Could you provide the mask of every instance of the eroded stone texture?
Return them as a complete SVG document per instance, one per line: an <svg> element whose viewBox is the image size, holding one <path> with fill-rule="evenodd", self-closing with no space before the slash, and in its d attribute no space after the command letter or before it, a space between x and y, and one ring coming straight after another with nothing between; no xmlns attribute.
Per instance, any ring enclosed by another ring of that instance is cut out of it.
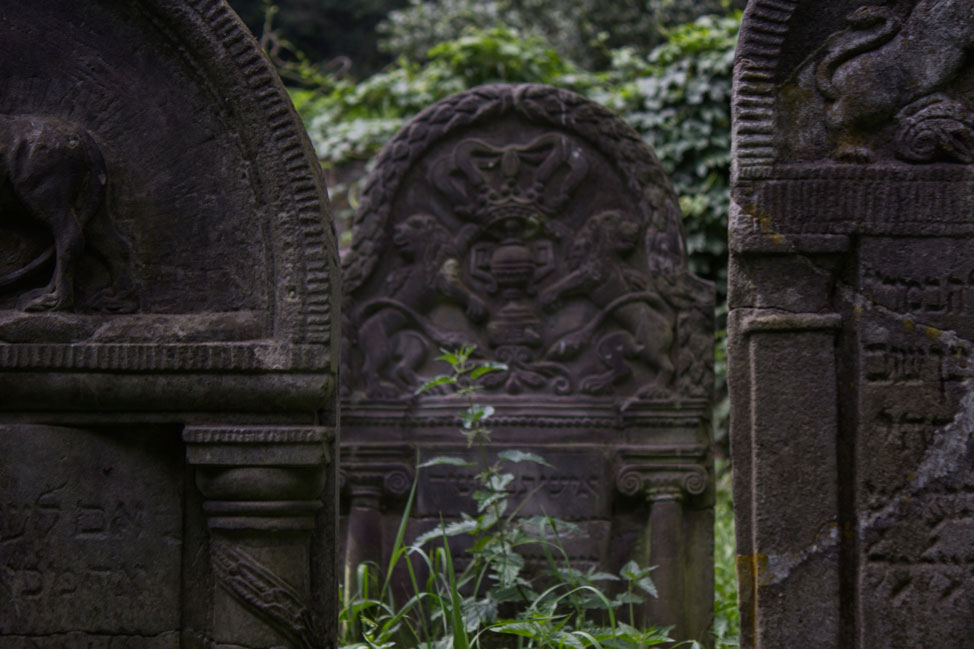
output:
<svg viewBox="0 0 974 649"><path fill-rule="evenodd" d="M479 358L503 361L508 369L485 375L482 401L495 406L489 454L508 447L537 451L556 468L520 464L514 485L515 498L539 487L525 514L545 512L577 522L590 532L588 540L567 548L576 562L618 570L630 557L661 566L653 573L662 593L649 612L653 622L678 624L677 635L704 639L712 613L712 500L711 453L707 423L712 379L712 288L689 273L677 199L656 158L628 126L604 109L576 95L543 86L486 86L444 100L424 110L386 147L369 181L357 219L351 254L344 260L343 471L348 517L348 562L380 558L391 550L402 497L412 484L414 448L425 454L470 454L455 425L463 403L445 392L414 395L423 379L443 372L439 349L475 343ZM422 471L410 537L446 516L470 509L474 469L441 466Z"/></svg>
<svg viewBox="0 0 974 649"><path fill-rule="evenodd" d="M0 14L0 386L0 647L177 647L184 646L319 647L334 637L335 401L331 310L337 302L337 259L318 164L282 87L248 32L221 0L90 1L41 0L29 3L5 2Z"/></svg>
<svg viewBox="0 0 974 649"><path fill-rule="evenodd" d="M971 313L974 260L974 82L969 51L974 40L974 7L962 0L919 0L884 3L753 0L746 14L736 66L734 182L731 233L729 374L744 647L806 646L856 648L957 646L974 632L969 610L974 602L972 431Z"/></svg>

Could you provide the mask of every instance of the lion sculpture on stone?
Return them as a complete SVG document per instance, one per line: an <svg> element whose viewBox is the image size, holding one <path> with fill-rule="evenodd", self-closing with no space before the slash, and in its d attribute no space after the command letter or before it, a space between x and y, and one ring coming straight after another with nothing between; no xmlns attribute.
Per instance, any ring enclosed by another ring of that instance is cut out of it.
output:
<svg viewBox="0 0 974 649"><path fill-rule="evenodd" d="M416 387L418 380L415 371L426 358L429 340L440 346L454 348L463 344L458 336L440 331L426 316L444 297L463 306L468 317L475 322L483 321L488 313L485 303L470 290L461 277L460 262L461 251L445 227L432 215L419 213L410 216L394 227L392 240L399 253L409 263L387 275L384 297L372 300L362 307L357 318L357 344L363 356L361 371L366 383L366 393L371 398L396 398Z"/></svg>
<svg viewBox="0 0 974 649"><path fill-rule="evenodd" d="M583 392L594 394L603 392L632 374L629 360L640 360L657 375L656 386L664 387L672 381L674 369L670 355L674 337L674 318L672 310L662 297L647 288L647 278L627 266L623 259L634 251L640 240L641 226L618 211L610 210L591 216L574 238L566 259L570 272L561 279L543 290L539 297L542 307L551 310L563 297L575 295L585 297L601 309L600 314L585 326L554 343L546 355L552 358L567 358L576 354L589 343L599 325L610 317L621 329L605 334L596 345L597 352L608 371L584 378L579 385Z"/></svg>
<svg viewBox="0 0 974 649"><path fill-rule="evenodd" d="M34 115L0 115L0 222L25 219L41 226L53 236L53 244L30 262L0 278L0 289L17 285L53 260L54 267L47 286L25 292L18 300L18 309L31 312L71 310L75 301L75 280L79 259L86 250L93 253L106 267L112 284L95 296L95 307L101 311L122 312L135 310L134 288L127 271L130 255L128 244L110 220L107 204L108 174L104 157L91 135L82 127L55 117Z"/></svg>
<svg viewBox="0 0 974 649"><path fill-rule="evenodd" d="M900 155L910 160L944 158L969 163L974 155L970 108L961 111L960 104L950 97L939 95L970 61L970 53L974 45L974 8L969 0L918 0L905 20L886 6L862 6L847 17L847 28L832 35L824 46L825 53L816 65L816 86L827 102L826 122L835 147L834 156L840 160L866 162L873 160L870 137L877 127L896 117L901 123L901 132L922 118L926 120L924 140L938 140L936 145L927 155L914 151L909 142L901 143Z"/></svg>

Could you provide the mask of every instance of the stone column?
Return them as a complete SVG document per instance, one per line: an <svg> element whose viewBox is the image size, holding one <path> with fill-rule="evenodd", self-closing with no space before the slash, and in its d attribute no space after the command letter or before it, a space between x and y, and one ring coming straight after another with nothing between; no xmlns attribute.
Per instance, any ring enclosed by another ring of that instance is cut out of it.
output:
<svg viewBox="0 0 974 649"><path fill-rule="evenodd" d="M649 541L649 563L657 568L650 574L661 596L657 599L650 599L647 606L650 618L679 624L684 597L682 545L680 535L674 532L683 528L683 489L677 484L665 484L658 486L650 487L647 494L650 510L648 537ZM674 630L678 637L682 637L683 630L678 628Z"/></svg>
<svg viewBox="0 0 974 649"><path fill-rule="evenodd" d="M710 482L709 475L704 463L707 453L704 446L662 448L651 452L635 449L623 450L620 455L616 483L620 492L630 496L641 495L646 498L650 508L647 534L649 549L649 565L656 566L651 576L660 596L647 601L644 613L644 622L657 625L674 625L673 637L686 637L688 620L686 594L686 566L683 549L684 506L692 498L704 494ZM685 462L696 458L700 463Z"/></svg>
<svg viewBox="0 0 974 649"><path fill-rule="evenodd" d="M298 649L312 649L325 645L311 599L313 573L311 540L332 455L333 430L321 427L191 427L183 431L188 462L196 468L196 483L205 499L203 504L209 532L211 566L214 578L212 634L217 647L241 646L255 648L280 646L282 642Z"/></svg>
<svg viewBox="0 0 974 649"><path fill-rule="evenodd" d="M357 481L346 486L346 491L349 495L349 504L347 530L345 537L345 583L349 584L358 565L367 561L381 565L382 551L382 511L381 507L382 491L381 485Z"/></svg>
<svg viewBox="0 0 974 649"><path fill-rule="evenodd" d="M743 445L750 444L751 464L735 478L737 492L746 491L747 495L736 500L758 511L775 511L776 517L751 516L738 532L738 565L742 619L742 646L778 647L799 631L814 647L839 647L840 557L838 482L838 401L836 381L835 337L842 321L838 314L790 314L753 312L741 322L734 322L747 340L739 346L748 356L747 432L743 431L745 411L738 409L733 426L735 458L741 456ZM790 372L757 372L754 368L792 367ZM774 624L763 624L762 616L772 619Z"/></svg>
<svg viewBox="0 0 974 649"><path fill-rule="evenodd" d="M342 490L348 499L347 529L345 537L345 583L349 584L352 574L360 563L368 561L384 567L384 558L388 539L384 539L385 502L390 499L399 499L408 492L413 480L413 469L404 459L410 455L408 447L394 446L390 447L348 447L342 451L341 484Z"/></svg>

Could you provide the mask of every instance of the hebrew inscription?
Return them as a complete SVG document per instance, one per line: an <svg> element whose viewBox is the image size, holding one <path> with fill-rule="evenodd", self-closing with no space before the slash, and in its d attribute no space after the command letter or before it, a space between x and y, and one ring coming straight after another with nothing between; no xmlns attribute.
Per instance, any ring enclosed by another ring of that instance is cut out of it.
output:
<svg viewBox="0 0 974 649"><path fill-rule="evenodd" d="M526 515L540 515L557 511L559 518L567 520L606 519L610 517L610 485L598 468L607 464L604 454L597 451L583 452L559 452L548 449L530 449L534 452L542 453L553 468L544 467L530 463L520 463L509 467L514 476L508 491L512 494L512 507L518 507L521 500L530 494L530 498L520 510ZM437 517L442 511L455 511L459 500L470 502L469 513L474 515L474 502L471 497L477 483L474 476L477 468L442 465L420 472L422 487L416 506L416 515ZM453 454L461 454L464 449L456 449Z"/></svg>
<svg viewBox="0 0 974 649"><path fill-rule="evenodd" d="M868 301L860 317L863 365L860 410L864 418L857 455L861 478L857 500L861 512L862 566L859 582L872 593L863 610L863 628L878 633L888 625L892 609L921 614L929 609L954 614L974 602L965 584L974 566L974 555L967 551L974 515L970 495L974 480L969 431L960 421L970 395L972 368L970 364L972 330L968 310L970 269L974 266L974 253L967 238L902 239L867 238L862 242L861 288ZM957 629L927 629L925 639L899 624L896 631L925 647L932 639L947 643ZM907 245L913 254L903 258L892 253Z"/></svg>
<svg viewBox="0 0 974 649"><path fill-rule="evenodd" d="M0 624L2 634L27 635L84 631L96 633L110 627L124 634L148 636L178 629L182 534L180 450L174 439L137 441L120 433L98 433L81 430L32 426L0 428L0 453L5 459L0 475ZM13 467L45 466L43 474L16 472ZM7 647L8 638L0 634L0 643Z"/></svg>

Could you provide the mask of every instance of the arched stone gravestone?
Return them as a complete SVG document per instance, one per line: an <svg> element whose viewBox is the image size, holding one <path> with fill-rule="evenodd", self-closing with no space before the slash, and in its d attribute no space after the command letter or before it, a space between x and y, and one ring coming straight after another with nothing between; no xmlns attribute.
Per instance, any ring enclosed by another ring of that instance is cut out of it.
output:
<svg viewBox="0 0 974 649"><path fill-rule="evenodd" d="M332 313L337 304L337 257L319 167L285 92L251 36L222 0L40 0L4 3L0 17L0 387L0 647L120 646L133 647L318 647L335 635L336 401Z"/></svg>
<svg viewBox="0 0 974 649"><path fill-rule="evenodd" d="M495 407L490 451L512 448L536 451L556 467L521 470L513 488L518 495L541 485L524 514L547 513L580 523L589 536L567 547L575 562L617 570L631 557L660 566L653 574L662 595L649 611L651 621L678 625L678 636L704 638L712 615L712 459L708 424L712 377L712 288L688 272L678 200L656 157L633 130L605 109L573 93L536 85L475 88L430 106L406 126L383 151L367 184L355 225L352 251L344 260L343 444L342 454L349 563L388 556L401 512L401 497L411 485L414 448L424 454L470 454L456 428L462 405L448 394L413 394L423 379L443 372L439 349L475 343L482 357L504 362L508 369L486 375L480 400ZM445 516L469 510L472 470L436 466L421 473L410 539Z"/></svg>
<svg viewBox="0 0 974 649"><path fill-rule="evenodd" d="M971 351L974 266L974 65L974 6L962 0L910 0L872 4L856 1L752 0L745 16L735 70L734 125L734 180L731 237L729 377L732 401L731 422L744 647L810 646L854 648L963 646L974 633L974 568Z"/></svg>

